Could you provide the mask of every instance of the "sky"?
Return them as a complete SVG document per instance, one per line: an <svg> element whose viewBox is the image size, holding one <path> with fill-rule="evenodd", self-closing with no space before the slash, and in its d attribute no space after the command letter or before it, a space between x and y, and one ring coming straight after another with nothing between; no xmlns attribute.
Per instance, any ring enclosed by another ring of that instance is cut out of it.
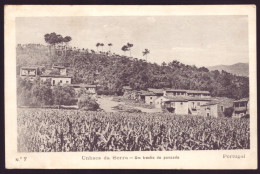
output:
<svg viewBox="0 0 260 174"><path fill-rule="evenodd" d="M86 48L96 50L96 43L105 43L103 50L105 51L109 50L108 43L114 44L110 51L123 55L124 53L121 49L123 45L127 44L128 42L133 44L131 53L133 58L145 59L142 54L145 48L149 49L148 61L154 63L170 62L176 60L186 64L199 66L229 65L234 64L239 62L248 63L249 56L248 43L248 20L247 16L226 16L216 15L212 16L131 16L127 17L113 16L97 16L75 17L22 17L16 18L16 44L37 43L46 44L44 40L44 34L54 32L63 36L71 36L72 40L70 46L82 48ZM127 51L125 54L130 55Z"/></svg>

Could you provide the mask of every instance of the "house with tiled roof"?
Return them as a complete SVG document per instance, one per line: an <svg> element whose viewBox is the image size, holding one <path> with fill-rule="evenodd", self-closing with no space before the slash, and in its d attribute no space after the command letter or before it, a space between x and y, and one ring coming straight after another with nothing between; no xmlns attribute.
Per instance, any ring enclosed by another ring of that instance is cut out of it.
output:
<svg viewBox="0 0 260 174"><path fill-rule="evenodd" d="M155 100L155 107L158 108L166 109L170 112L175 114L186 115L188 114L188 100L184 97L175 97L165 96L161 96Z"/></svg>
<svg viewBox="0 0 260 174"><path fill-rule="evenodd" d="M249 115L249 98L241 98L243 99L235 100L233 103L233 109L234 107L233 113L233 117L240 118L246 115Z"/></svg>
<svg viewBox="0 0 260 174"><path fill-rule="evenodd" d="M214 117L218 117L231 116L232 112L233 102L235 100L223 97L215 97L217 98L213 98L211 101L201 105L197 115L203 116L208 117L206 116ZM231 111L230 115L225 115L229 113L227 113Z"/></svg>

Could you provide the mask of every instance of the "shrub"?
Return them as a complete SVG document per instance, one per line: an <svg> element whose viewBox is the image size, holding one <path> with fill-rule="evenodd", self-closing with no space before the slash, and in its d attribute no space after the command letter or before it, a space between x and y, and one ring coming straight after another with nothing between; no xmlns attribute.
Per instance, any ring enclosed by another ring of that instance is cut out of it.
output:
<svg viewBox="0 0 260 174"><path fill-rule="evenodd" d="M230 108L226 108L224 111L225 118L226 117L232 117L233 111L233 107L228 107Z"/></svg>
<svg viewBox="0 0 260 174"><path fill-rule="evenodd" d="M66 86L59 86L59 85L54 87L52 93L53 91L54 104L59 105L72 105L75 97L75 91L72 87Z"/></svg>
<svg viewBox="0 0 260 174"><path fill-rule="evenodd" d="M83 95L79 98L78 103L78 107L83 110L93 111L97 111L99 109L99 105L95 100L90 97L92 96L87 95Z"/></svg>

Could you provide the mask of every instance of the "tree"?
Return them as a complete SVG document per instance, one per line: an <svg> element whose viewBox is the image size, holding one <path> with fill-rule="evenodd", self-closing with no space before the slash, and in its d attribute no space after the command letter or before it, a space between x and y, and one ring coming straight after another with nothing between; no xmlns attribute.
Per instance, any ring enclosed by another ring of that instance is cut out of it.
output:
<svg viewBox="0 0 260 174"><path fill-rule="evenodd" d="M163 67L167 65L164 61L162 64Z"/></svg>
<svg viewBox="0 0 260 174"><path fill-rule="evenodd" d="M131 49L133 46L133 44L129 43L127 43L128 50L130 53L130 58L131 56Z"/></svg>
<svg viewBox="0 0 260 174"><path fill-rule="evenodd" d="M52 90L50 86L46 84L43 83L43 84L38 83L34 85L32 89L32 94L33 104L39 106L48 105L52 105L53 101L52 94Z"/></svg>
<svg viewBox="0 0 260 174"><path fill-rule="evenodd" d="M51 56L51 47L50 38L50 34L45 34L44 37L45 42L48 44L49 49L49 53Z"/></svg>
<svg viewBox="0 0 260 174"><path fill-rule="evenodd" d="M121 49L123 52L124 50L124 55L126 50L127 52L129 50L128 46L124 45Z"/></svg>
<svg viewBox="0 0 260 174"><path fill-rule="evenodd" d="M147 49L146 49L142 52L144 57L145 55L146 57L146 62L147 60L147 55L151 52Z"/></svg>
<svg viewBox="0 0 260 174"><path fill-rule="evenodd" d="M228 107L230 108L226 108L224 111L224 116L227 117L232 117L233 111L234 110L233 107Z"/></svg>
<svg viewBox="0 0 260 174"><path fill-rule="evenodd" d="M65 58L66 56L67 48L68 44L72 39L70 36L67 36L63 38L63 42L65 43Z"/></svg>
<svg viewBox="0 0 260 174"><path fill-rule="evenodd" d="M102 43L100 43L100 46L102 47L102 51L103 53L103 48L104 44Z"/></svg>
<svg viewBox="0 0 260 174"><path fill-rule="evenodd" d="M97 49L97 53L98 52L98 48L100 45L100 43L97 43L96 45Z"/></svg>
<svg viewBox="0 0 260 174"><path fill-rule="evenodd" d="M45 34L44 36L45 42L49 44L49 46L54 48L54 53L56 53L56 44L58 44L63 43L63 39L64 40L62 36L59 34L58 35L54 32L53 32L49 34ZM50 49L50 56L51 54L51 47Z"/></svg>
<svg viewBox="0 0 260 174"><path fill-rule="evenodd" d="M112 43L109 43L108 45L110 49L109 51L111 52L111 47L113 46Z"/></svg>

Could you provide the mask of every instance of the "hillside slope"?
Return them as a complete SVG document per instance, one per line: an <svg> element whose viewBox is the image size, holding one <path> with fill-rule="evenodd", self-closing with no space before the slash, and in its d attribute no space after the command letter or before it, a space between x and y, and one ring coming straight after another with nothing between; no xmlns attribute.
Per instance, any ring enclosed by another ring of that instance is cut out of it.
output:
<svg viewBox="0 0 260 174"><path fill-rule="evenodd" d="M217 70L221 72L223 70L230 73L241 76L247 76L248 78L249 74L249 64L247 63L235 63L237 64L229 65L221 65L206 67L210 70Z"/></svg>
<svg viewBox="0 0 260 174"><path fill-rule="evenodd" d="M167 64L161 65L149 63L141 59L131 58L114 54L110 55L107 53L96 53L92 50L85 49L83 50L73 49L67 50L66 54L62 54L48 55L48 47L41 47L40 51L37 49L24 47L22 49L18 47L17 50L17 68L30 64L45 65L55 63L65 63L69 64L70 73L73 77L72 83L86 83L97 84L101 86L98 92L105 94L115 94L122 95L122 86L128 85L137 90L151 88L168 88L183 89L206 90L210 91L213 96L236 98L249 97L249 82L248 77L238 76L231 74L227 72L211 71L204 67L199 68L195 66L186 65L174 60Z"/></svg>

